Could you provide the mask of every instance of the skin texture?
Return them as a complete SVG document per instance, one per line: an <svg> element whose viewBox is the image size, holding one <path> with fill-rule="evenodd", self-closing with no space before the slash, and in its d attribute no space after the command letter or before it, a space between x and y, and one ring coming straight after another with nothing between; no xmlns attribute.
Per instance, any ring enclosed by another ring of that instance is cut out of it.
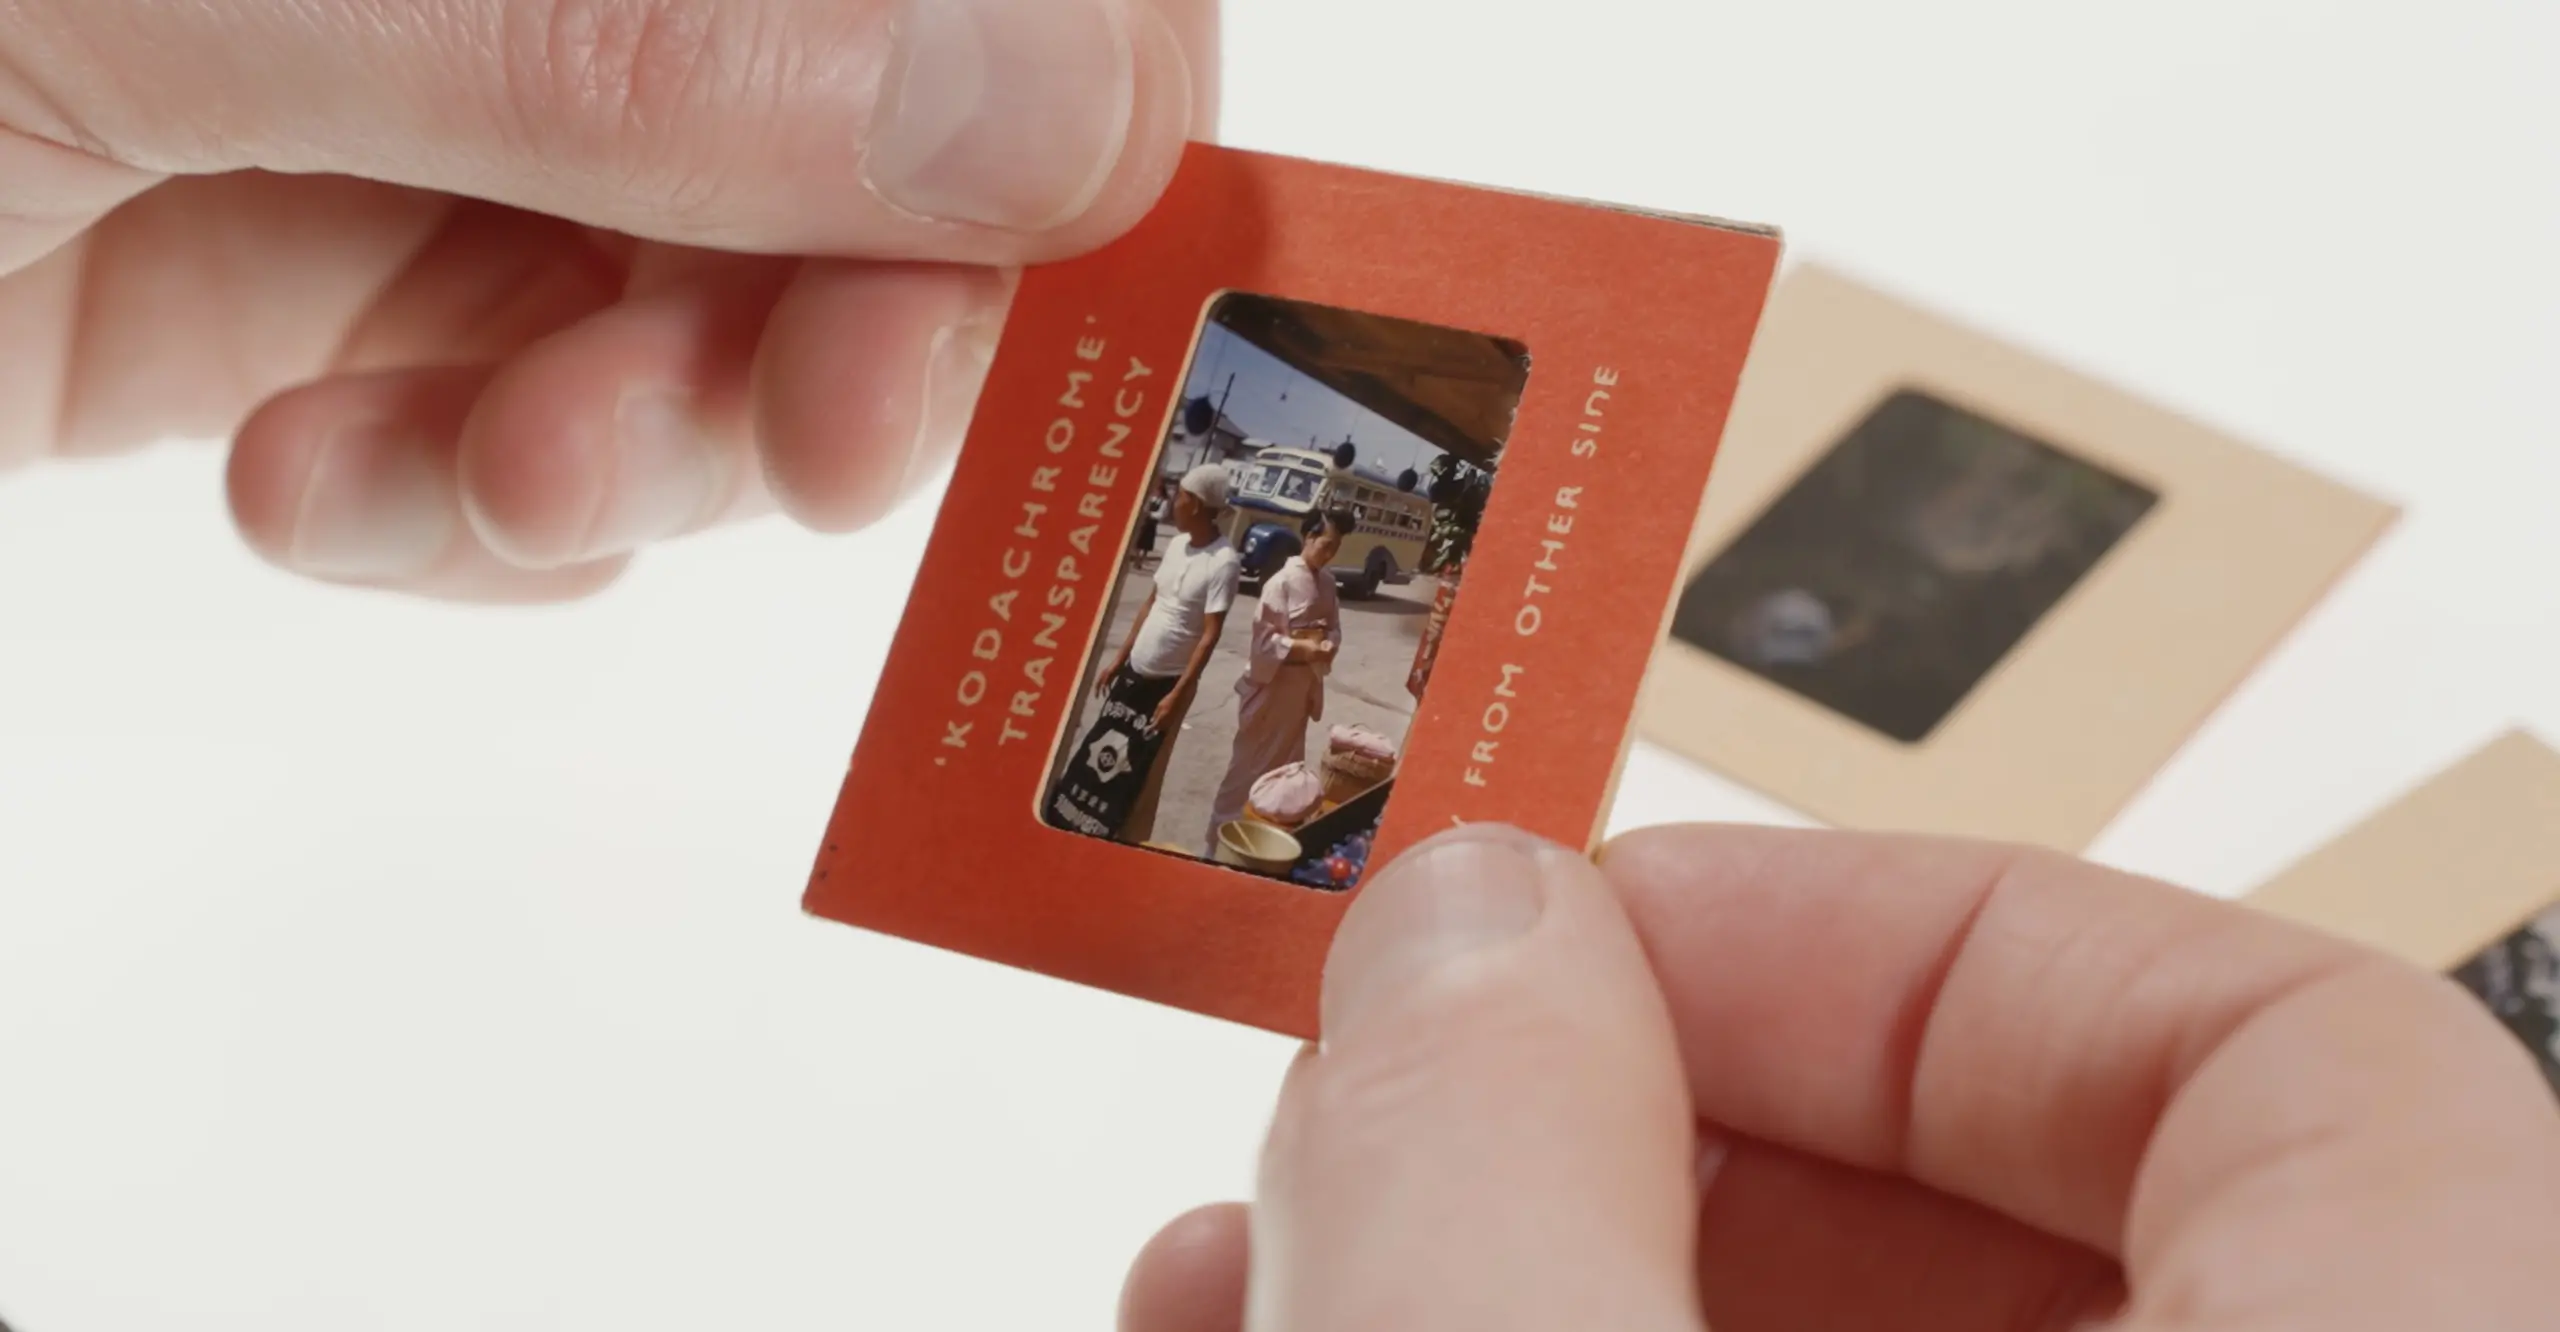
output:
<svg viewBox="0 0 2560 1332"><path fill-rule="evenodd" d="M2521 1046L2448 981L2228 904L2041 853L1929 840L1715 828L1649 830L1612 845L1598 867L1504 829L1472 829L1424 846L1365 888L1339 936L1325 981L1325 1039L1291 1070L1266 1153L1259 1200L1186 1215L1140 1254L1125 1291L1126 1332L1613 1328L1763 1332L1822 1329L2347 1332L2549 1326L2560 1232L2560 1115Z"/></svg>
<svg viewBox="0 0 2560 1332"><path fill-rule="evenodd" d="M951 117L924 94L972 83L900 36L950 26L951 0L225 0L176 6L133 0L0 0L0 467L121 452L171 436L230 439L229 501L247 542L278 565L333 582L480 601L549 601L597 590L647 544L777 509L825 531L861 527L938 471L976 398L1018 264L1086 251L1126 231L1157 198L1187 138L1208 136L1215 116L1215 0L994 0L1040 79L1002 68L985 80L1008 119L973 142L974 204L947 165L916 165ZM1097 164L1094 180L1034 178L1079 151ZM1021 226L972 220L1008 208Z"/></svg>

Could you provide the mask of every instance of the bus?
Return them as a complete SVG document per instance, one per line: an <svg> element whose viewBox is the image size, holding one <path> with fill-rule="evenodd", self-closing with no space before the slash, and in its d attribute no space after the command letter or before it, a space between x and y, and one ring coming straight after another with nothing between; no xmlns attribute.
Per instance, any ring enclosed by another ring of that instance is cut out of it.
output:
<svg viewBox="0 0 2560 1332"><path fill-rule="evenodd" d="M1242 556L1246 588L1257 591L1263 579L1299 550L1307 516L1324 510L1348 513L1356 524L1330 568L1337 584L1354 599L1372 597L1383 583L1403 581L1420 570L1433 526L1434 508L1423 495L1363 470L1341 468L1329 453L1286 446L1267 446L1231 464L1230 510L1224 520L1225 534Z"/></svg>

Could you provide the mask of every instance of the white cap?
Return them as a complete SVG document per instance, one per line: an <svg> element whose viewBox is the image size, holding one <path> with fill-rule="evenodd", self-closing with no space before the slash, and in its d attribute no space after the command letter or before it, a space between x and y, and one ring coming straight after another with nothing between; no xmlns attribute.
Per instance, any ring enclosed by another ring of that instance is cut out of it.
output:
<svg viewBox="0 0 2560 1332"><path fill-rule="evenodd" d="M1223 464L1203 464L1186 473L1180 483L1180 488L1214 511L1224 509L1228 502L1228 470Z"/></svg>

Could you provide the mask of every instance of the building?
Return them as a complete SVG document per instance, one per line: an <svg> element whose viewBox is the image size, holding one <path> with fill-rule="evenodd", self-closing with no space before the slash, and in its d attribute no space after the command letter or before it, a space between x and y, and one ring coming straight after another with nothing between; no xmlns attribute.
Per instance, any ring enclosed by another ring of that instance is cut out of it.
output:
<svg viewBox="0 0 2560 1332"><path fill-rule="evenodd" d="M1230 461L1251 455L1266 446L1266 442L1250 439L1238 424L1220 411L1207 431L1196 435L1185 429L1183 422L1177 420L1166 441L1159 467L1159 476L1177 477L1204 463Z"/></svg>

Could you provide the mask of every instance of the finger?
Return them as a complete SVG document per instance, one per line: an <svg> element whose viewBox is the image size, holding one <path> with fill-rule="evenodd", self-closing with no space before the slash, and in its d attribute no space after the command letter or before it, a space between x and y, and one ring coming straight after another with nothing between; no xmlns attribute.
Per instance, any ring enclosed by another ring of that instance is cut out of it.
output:
<svg viewBox="0 0 2560 1332"><path fill-rule="evenodd" d="M1185 54L1190 90L1190 137L1201 142L1214 142L1222 112L1222 82L1219 63L1222 50L1222 10L1219 0L1156 0L1156 6L1171 28L1177 47Z"/></svg>
<svg viewBox="0 0 2560 1332"><path fill-rule="evenodd" d="M546 570L525 570L500 558L477 539L465 519L455 467L463 424L496 372L489 367L448 367L343 376L281 395L251 415L235 442L226 477L234 518L251 548L282 569L334 583L479 602L551 602L585 596L613 581L623 564L615 559Z"/></svg>
<svg viewBox="0 0 2560 1332"><path fill-rule="evenodd" d="M2078 1332L2121 1310L2121 1275L2114 1261L1998 1214L1893 1176L1863 1171L1744 1138L1727 1148L1708 1183L1700 1221L1698 1268L1705 1322L1716 1332L1795 1332L1800 1329L1893 1328L1901 1332Z"/></svg>
<svg viewBox="0 0 2560 1332"><path fill-rule="evenodd" d="M2141 1305L2146 1281L2176 1289L2199 1272L2183 1237L2214 1232L2233 1245L2328 1251L2344 1216L2387 1227L2402 1243L2462 1270L2474 1295L2515 1298L2502 1241L2465 1243L2453 1230L2547 1235L2560 1225L2560 1135L2552 1134L2548 1096L2511 1040L2439 980L2239 908L2047 855L1923 840L1730 829L1670 829L1637 834L1612 845L1603 861L1664 980L1700 1116L1729 1129L1856 1167L1908 1177L2124 1259ZM2336 1275L2266 1257L2250 1289L2214 1292L2224 1302L2286 1294L2338 1306Z"/></svg>
<svg viewBox="0 0 2560 1332"><path fill-rule="evenodd" d="M552 0L547 4L317 5L231 0L172 7L125 0L19 6L0 35L0 62L35 74L45 100L61 108L53 135L144 171L202 174L246 167L353 175L479 197L650 238L710 248L1014 263L1091 247L1132 226L1164 187L1193 123L1194 66L1213 74L1212 52L1189 52L1154 0ZM1183 0L1182 27L1195 41L1212 34ZM10 212L17 187L0 183L0 215Z"/></svg>
<svg viewBox="0 0 2560 1332"><path fill-rule="evenodd" d="M397 280L451 215L451 200L371 183L331 177L286 178L251 174L170 182L119 210L84 237L78 249L77 321L68 325L69 355L59 399L58 448L72 456L119 452L167 438L226 437L277 386L305 383L328 372L340 345L374 297Z"/></svg>
<svg viewBox="0 0 2560 1332"><path fill-rule="evenodd" d="M75 245L0 277L0 346L14 349L11 355L0 358L0 474L49 452L61 429L79 310L84 255Z"/></svg>
<svg viewBox="0 0 2560 1332"><path fill-rule="evenodd" d="M2064 1070L2003 1068L1998 1087L1948 1088L1960 1100L1940 1110L1935 1068L1922 1064L1940 1001L1956 996L1954 970L1970 945L2053 947L2050 922L2006 923L2022 884L2031 892L2075 870L1989 846L1856 838L1788 840L1744 830L1640 832L1608 846L1601 863L1638 925L1671 1000L1701 1115L1721 1127L1870 1170L1907 1174L2115 1253L2132 1175L2161 1099L2154 1064L2121 1065L2139 1076L2097 1087L2022 1085L2020 1075ZM2084 942L2080 954L2059 960L2119 998L2125 960L2161 954L2156 912L2151 926ZM2014 1098L1997 1130L2009 1143L1976 1144L1980 1121L1948 1122L1951 1113L1992 1097ZM2083 902L2108 925L2131 913L2120 894ZM2023 1161L2006 1160L2024 1120L2043 1135ZM2020 1061L2046 1056L2046 1036L2021 1039ZM1994 1159L1960 1158L1965 1174L1939 1159L1959 1147ZM2027 1092L2071 1095L2049 1114ZM1803 957L1819 942L1827 953L1817 967ZM2263 984L2264 960L2239 973ZM2008 899L1997 922L1987 912L2004 891ZM2071 1123L2047 1121L2084 1109Z"/></svg>
<svg viewBox="0 0 2560 1332"><path fill-rule="evenodd" d="M1501 829L1478 828L1432 841L1389 868L1354 901L1330 956L1323 998L1323 1041L1288 1076L1264 1160L1248 1286L1248 1325L1260 1332L1366 1327L1477 1332L1564 1327L1694 1329L1692 1253L1696 1205L1692 1124L1662 1001L1624 917L1589 864L1578 856Z"/></svg>
<svg viewBox="0 0 2560 1332"><path fill-rule="evenodd" d="M1904 1332L1971 1332L1988 1327L2023 1332L2078 1332L2121 1310L2123 1294L2117 1265L2090 1251L1915 1184L1747 1140L1715 1148L1700 1221L1697 1267L1706 1324L1717 1332L1796 1332L1801 1329L1892 1327ZM1133 1266L1122 1301L1121 1332L1240 1332L1248 1256L1245 1208L1229 1205L1192 1212L1161 1231Z"/></svg>
<svg viewBox="0 0 2560 1332"><path fill-rule="evenodd" d="M115 208L149 188L159 180L158 175L111 162L9 127L6 108L0 108L0 279L49 256Z"/></svg>
<svg viewBox="0 0 2560 1332"><path fill-rule="evenodd" d="M2549 1323L2552 1243L2560 1234L2560 1118L2533 1058L2467 991L2394 961L2379 958L2312 983L2260 1009L2199 1060L2164 1114L2138 1182L2125 1259L2137 1292L2133 1328L2170 1328L2192 1311L2247 1327L2269 1309L2300 1310L2302 1326L2364 1332L2421 1327L2522 1327ZM2337 1255L2331 1263L2303 1263L2303 1254Z"/></svg>
<svg viewBox="0 0 2560 1332"><path fill-rule="evenodd" d="M1229 1204L1198 1209L1169 1224L1152 1239L1133 1264L1122 1294L1118 1324L1121 1332L1242 1332L1248 1253L1249 1212L1241 1205Z"/></svg>
<svg viewBox="0 0 2560 1332"><path fill-rule="evenodd" d="M459 466L465 509L480 540L510 562L528 568L554 568L627 555L650 543L765 510L770 504L756 464L749 387L762 328L795 267L786 261L680 252L658 256L655 270L634 273L634 296L521 352L490 385L464 429Z"/></svg>
<svg viewBox="0 0 2560 1332"><path fill-rule="evenodd" d="M754 414L768 485L783 508L803 524L827 531L854 531L884 516L956 452L986 376L1009 297L1011 281L998 270L814 260L802 268L766 325L754 372Z"/></svg>
<svg viewBox="0 0 2560 1332"><path fill-rule="evenodd" d="M2117 1265L2098 1254L1906 1180L1860 1171L1751 1140L1725 1144L1720 1134L1704 1173L1697 1265L1706 1324L1717 1332L1795 1332L1799 1329L1892 1327L1905 1332L1966 1332L1990 1327L2027 1332L2076 1332L2120 1311L2124 1295ZM1192 1212L1161 1231L1133 1266L1123 1297L1121 1332L1240 1332L1247 1257L1247 1210L1231 1204Z"/></svg>
<svg viewBox="0 0 2560 1332"><path fill-rule="evenodd" d="M612 304L627 278L625 261L600 247L585 228L517 210L460 200L401 273L377 295L340 342L332 369L341 373L431 365L489 365Z"/></svg>

